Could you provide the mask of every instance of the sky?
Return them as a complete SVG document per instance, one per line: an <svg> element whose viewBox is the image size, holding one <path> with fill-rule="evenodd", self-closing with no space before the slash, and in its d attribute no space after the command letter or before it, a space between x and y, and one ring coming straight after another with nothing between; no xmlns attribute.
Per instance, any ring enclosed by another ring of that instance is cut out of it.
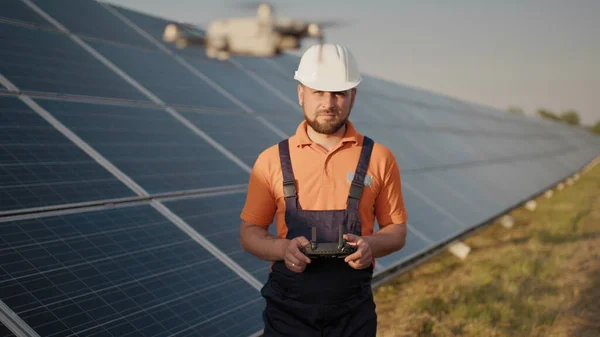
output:
<svg viewBox="0 0 600 337"><path fill-rule="evenodd" d="M600 120L600 104L597 99L600 93L600 0L594 0L453 0L424 1L420 0L310 0L294 1L272 0L277 15L306 20L340 20L349 24L326 30L326 41L343 44L352 51L363 73L402 84L505 110L510 106L519 107L532 116L539 107L558 113L573 109L579 113L583 124L590 125ZM194 23L203 28L213 19L255 15L253 10L242 9L243 0L103 0L110 3L168 19ZM306 40L300 53L316 41Z"/></svg>

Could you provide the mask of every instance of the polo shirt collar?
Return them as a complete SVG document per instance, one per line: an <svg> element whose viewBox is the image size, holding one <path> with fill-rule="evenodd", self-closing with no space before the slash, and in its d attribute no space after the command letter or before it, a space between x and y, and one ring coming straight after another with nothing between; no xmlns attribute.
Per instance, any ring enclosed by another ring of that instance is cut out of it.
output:
<svg viewBox="0 0 600 337"><path fill-rule="evenodd" d="M341 141L343 143L349 142L353 142L355 146L359 145L362 138L360 133L356 130L353 124L350 120L346 120L346 129L345 134ZM311 145L313 142L309 137L307 133L307 121L305 120L298 125L295 135L297 139L297 146L300 147L307 145Z"/></svg>

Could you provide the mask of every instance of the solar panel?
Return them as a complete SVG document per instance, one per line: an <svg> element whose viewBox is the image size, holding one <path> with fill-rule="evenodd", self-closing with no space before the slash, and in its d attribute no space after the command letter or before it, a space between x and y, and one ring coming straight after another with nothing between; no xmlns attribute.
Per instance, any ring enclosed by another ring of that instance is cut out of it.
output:
<svg viewBox="0 0 600 337"><path fill-rule="evenodd" d="M294 112L290 111L282 114L278 116L261 113L257 113L257 115L268 119L269 123L273 124L275 126L280 130L287 135L291 135L295 134L299 124L305 119L301 111Z"/></svg>
<svg viewBox="0 0 600 337"><path fill-rule="evenodd" d="M415 255L420 254L430 249L434 242L429 239L421 233L419 227L409 223L407 226L407 230L406 245L399 251L378 259L377 258L376 264L381 266L385 270L393 267L402 262L407 260ZM381 272L375 271L373 275L377 275Z"/></svg>
<svg viewBox="0 0 600 337"><path fill-rule="evenodd" d="M94 48L125 72L134 78L142 85L167 104L222 109L237 111L242 110L238 106L204 81L194 75L182 65L177 63L169 56L159 51L152 51L129 47L118 46L101 42L88 42Z"/></svg>
<svg viewBox="0 0 600 337"><path fill-rule="evenodd" d="M0 96L0 213L38 207L122 198L132 196L135 194L33 111L17 98Z"/></svg>
<svg viewBox="0 0 600 337"><path fill-rule="evenodd" d="M104 3L105 8L116 16L123 19L129 24L129 22L138 27L139 27L142 32L150 36L156 40L162 42L163 35L166 25L175 22L172 20L166 20L166 19L141 13L116 5ZM203 47L179 49L172 44L162 45L167 49L177 52L178 54L207 60L206 54Z"/></svg>
<svg viewBox="0 0 600 337"><path fill-rule="evenodd" d="M164 110L144 108L47 100L39 100L39 104L45 108L60 121L141 186L150 193L163 193L171 191L206 188L247 183L248 175L244 170L237 166Z"/></svg>
<svg viewBox="0 0 600 337"><path fill-rule="evenodd" d="M246 73L243 69L236 66L231 63L219 61L183 56L184 60L207 76L213 80L230 93L255 112L267 113L271 115L279 115L288 116L296 112L299 106L290 104L279 97L270 90L269 87L262 85L255 80L251 74Z"/></svg>
<svg viewBox="0 0 600 337"><path fill-rule="evenodd" d="M489 215L480 213L478 205L479 201L471 198L461 197L461 195L449 188L444 182L435 178L437 172L430 172L422 174L406 174L403 178L404 184L409 184L411 188L414 188L431 200L434 204L443 205L444 210L451 214L459 223L465 225L475 223L480 223L486 220ZM417 216L416 221L421 220Z"/></svg>
<svg viewBox="0 0 600 337"><path fill-rule="evenodd" d="M298 102L297 93L297 83L293 79L293 73L286 76L280 72L270 63L266 60L260 58L244 57L234 57L233 60L243 66L248 71L258 75L262 80L266 82L272 87L276 88L290 101L296 103Z"/></svg>
<svg viewBox="0 0 600 337"><path fill-rule="evenodd" d="M232 193L198 198L169 201L164 202L166 206L185 221L198 232L218 247L221 251L229 256L261 282L267 282L269 264L251 255L240 248L239 233L240 220L239 216L240 210L243 206L245 201L245 193ZM275 233L274 225L270 227L271 233Z"/></svg>
<svg viewBox="0 0 600 337"><path fill-rule="evenodd" d="M385 98L381 98L369 92L362 91L357 94L355 103L355 107L352 112L352 118L356 119L356 114L354 110L364 111L365 118L365 122L407 128L421 128L428 125L419 114L414 112L410 106L398 102L394 102Z"/></svg>
<svg viewBox="0 0 600 337"><path fill-rule="evenodd" d="M0 23L0 43L3 47L0 51L0 73L7 78L22 91L34 91L61 94L82 95L148 101L145 97L99 62L69 39L66 35L52 30L43 30L27 27Z"/></svg>
<svg viewBox="0 0 600 337"><path fill-rule="evenodd" d="M249 314L261 310L262 303L256 290L151 207L143 205L130 207L5 222L0 223L0 250L4 259L0 269L0 292L5 303L41 336L149 336L205 334L225 336L247 335L261 329L260 316Z"/></svg>
<svg viewBox="0 0 600 337"><path fill-rule="evenodd" d="M215 114L183 111L180 113L197 126L203 128L214 139L227 148L234 154L251 167L254 163L257 157L264 149L278 143L282 138L272 131L267 129L264 125L251 116L228 114ZM243 128L236 127L236 125L244 125Z"/></svg>
<svg viewBox="0 0 600 337"><path fill-rule="evenodd" d="M418 132L403 128L395 128L374 124L356 123L356 128L361 130L361 132L369 136L374 140L389 148L394 153L402 171L408 172L420 169L426 167L441 165L441 160L429 154L421 149L424 145L416 137L420 135Z"/></svg>
<svg viewBox="0 0 600 337"><path fill-rule="evenodd" d="M268 279L268 264L241 250L239 243L239 213L244 204L248 172L260 152L292 134L303 119L293 75L300 57L288 53L275 58L232 57L230 61L208 60L202 48L180 50L161 41L167 20L115 6L88 0L33 1L31 6L52 17L78 37L69 38L25 4L31 1L4 0L0 6L0 74L7 78L2 87L23 91L20 99L6 89L0 97L0 216L0 299L40 336L249 336L261 331L264 302L257 288ZM600 139L577 127L506 113L487 107L365 75L351 117L359 131L388 147L395 154L403 175L403 191L409 217L407 245L400 251L377 260L376 281L398 266L411 263L436 247L443 247L461 234L492 219L568 177L600 154ZM140 92L133 80L171 107L167 109ZM61 134L53 118L89 146ZM127 177L129 186L142 188L138 195L124 185ZM33 111L21 99L46 110ZM0 334L16 335L0 325ZM108 171L95 161L115 167ZM130 84L119 75L131 76ZM173 51L180 59L164 51Z"/></svg>
<svg viewBox="0 0 600 337"><path fill-rule="evenodd" d="M44 11L67 28L72 32L80 36L112 41L152 49L157 48L138 34L127 27L127 25L109 12L99 3L95 1L65 0L30 0Z"/></svg>
<svg viewBox="0 0 600 337"><path fill-rule="evenodd" d="M276 58L270 59L266 61L272 64L274 63L276 68L280 70L280 71L284 77L291 78L298 66L299 60L300 62L300 57L289 53L285 53Z"/></svg>
<svg viewBox="0 0 600 337"><path fill-rule="evenodd" d="M2 0L0 3L0 19L25 22L39 26L50 27L50 24L35 12L31 11L31 9L20 0Z"/></svg>

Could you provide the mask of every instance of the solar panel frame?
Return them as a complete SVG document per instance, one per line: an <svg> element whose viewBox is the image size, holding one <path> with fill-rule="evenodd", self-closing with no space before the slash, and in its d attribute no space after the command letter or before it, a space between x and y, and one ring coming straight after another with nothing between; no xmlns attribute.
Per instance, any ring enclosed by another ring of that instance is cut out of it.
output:
<svg viewBox="0 0 600 337"><path fill-rule="evenodd" d="M16 337L12 332L12 331L8 329L5 325L0 322L0 336L5 337Z"/></svg>

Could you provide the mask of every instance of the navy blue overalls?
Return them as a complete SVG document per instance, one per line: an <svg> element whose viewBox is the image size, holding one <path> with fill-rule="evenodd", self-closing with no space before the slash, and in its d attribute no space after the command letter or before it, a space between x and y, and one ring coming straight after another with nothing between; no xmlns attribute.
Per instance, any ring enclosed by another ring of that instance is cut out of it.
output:
<svg viewBox="0 0 600 337"><path fill-rule="evenodd" d="M284 261L275 261L267 282L261 291L267 305L263 313L263 318L265 323L264 336L315 336L342 337L349 336L360 337L365 336L376 337L377 319L371 286L373 266L360 270L353 269L342 258L318 259L313 258L302 273L293 272L287 268ZM369 137L364 137L360 157L349 192L346 209L336 210L303 210L299 204L287 139L278 144L283 175L283 185L286 207L285 218L288 230L286 238L291 239L302 235L310 241L312 226L317 226L317 242L337 242L339 226L344 226L344 232L361 236L361 223L359 215L359 202L362 194L366 172L368 167L374 142Z"/></svg>

